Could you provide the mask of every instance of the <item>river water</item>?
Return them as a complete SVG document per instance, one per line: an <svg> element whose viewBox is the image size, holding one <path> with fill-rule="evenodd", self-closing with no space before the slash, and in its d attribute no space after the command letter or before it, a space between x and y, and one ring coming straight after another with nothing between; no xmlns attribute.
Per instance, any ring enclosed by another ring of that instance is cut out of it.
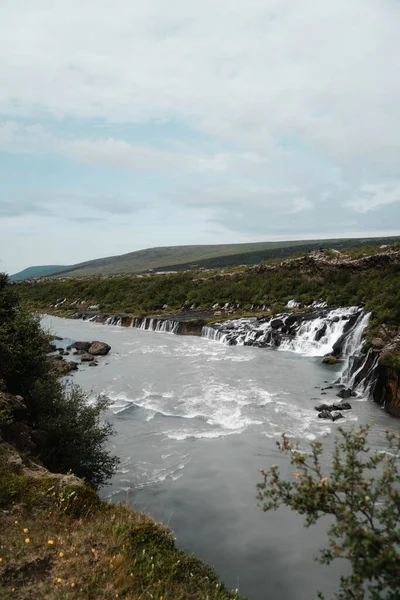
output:
<svg viewBox="0 0 400 600"><path fill-rule="evenodd" d="M106 393L113 403L109 417L117 432L112 441L113 452L121 458L120 467L111 484L102 490L103 497L116 501L128 502L135 510L143 510L170 526L176 536L178 546L210 563L229 588L237 588L252 600L313 600L319 591L332 595L345 565L320 566L313 559L326 544L326 522L304 530L302 517L284 509L265 514L257 506L255 485L260 479L259 470L278 463L283 475L291 472L287 459L277 452L276 443L282 431L300 440L305 448L310 440L324 440L328 462L336 427L372 422L371 447L384 448L384 429L398 430L398 422L388 416L373 402L364 398L350 399L354 410L345 412L345 420L333 423L318 419L314 406L321 401L334 401L336 390L320 390L340 375L340 366L323 366L319 357L302 356L298 353L242 346L227 346L205 338L175 335L43 316L43 326L66 340L102 340L113 347L109 356L99 358L98 368L82 366L71 379L90 392L92 397L99 393Z"/></svg>

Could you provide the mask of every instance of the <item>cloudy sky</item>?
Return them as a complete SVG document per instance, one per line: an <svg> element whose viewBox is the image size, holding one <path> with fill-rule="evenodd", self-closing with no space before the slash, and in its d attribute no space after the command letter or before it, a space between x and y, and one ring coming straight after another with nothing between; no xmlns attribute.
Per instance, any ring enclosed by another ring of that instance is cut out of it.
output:
<svg viewBox="0 0 400 600"><path fill-rule="evenodd" d="M67 264L152 246L198 243L218 243L396 233L400 232L400 4L399 0L175 0L0 0L0 269L12 272L34 264Z"/></svg>

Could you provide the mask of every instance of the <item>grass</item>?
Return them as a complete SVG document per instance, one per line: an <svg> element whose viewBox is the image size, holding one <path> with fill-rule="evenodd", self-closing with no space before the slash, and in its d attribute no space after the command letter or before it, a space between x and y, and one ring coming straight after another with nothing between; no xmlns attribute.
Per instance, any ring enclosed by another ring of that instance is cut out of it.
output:
<svg viewBox="0 0 400 600"><path fill-rule="evenodd" d="M176 548L173 536L167 528L143 514L134 512L126 506L102 502L92 490L83 484L68 485L68 477L57 476L30 468L17 460L13 450L3 444L0 447L0 476L2 484L0 498L0 600L32 600L38 598L49 600L72 600L83 598L98 600L117 598L129 600L149 599L160 600L241 600L236 591L228 591L208 565Z"/></svg>

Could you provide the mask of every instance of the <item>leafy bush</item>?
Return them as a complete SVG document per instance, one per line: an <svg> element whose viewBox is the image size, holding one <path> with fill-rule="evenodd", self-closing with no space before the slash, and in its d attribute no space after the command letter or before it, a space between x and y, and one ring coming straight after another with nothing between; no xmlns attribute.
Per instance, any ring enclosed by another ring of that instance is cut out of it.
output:
<svg viewBox="0 0 400 600"><path fill-rule="evenodd" d="M110 424L101 420L102 415L109 405L109 401L105 397L99 398L93 406L88 404L86 395L79 386L74 385L66 391L58 382L57 387L51 382L38 382L35 389L35 395L40 399L40 409L37 416L37 427L46 433L40 451L40 456L47 467L51 470L58 470L62 472L72 471L76 475L83 478L96 488L104 484L112 475L118 462L117 458L113 457L103 448L113 430Z"/></svg>
<svg viewBox="0 0 400 600"><path fill-rule="evenodd" d="M263 480L258 486L258 498L264 511L274 510L283 505L305 516L305 526L309 527L328 514L335 519L328 531L329 549L323 550L319 559L322 564L329 564L337 558L346 558L353 568L350 576L341 578L338 598L342 600L363 600L368 597L372 600L398 600L400 596L400 472L399 468L400 448L400 437L386 431L387 448L385 452L371 452L367 444L368 426L349 432L340 429L341 439L336 440L331 471L324 474L321 466L322 442L312 442L310 453L304 453L283 434L283 441L277 443L280 450L290 458L290 462L295 468L292 480L282 479L277 466L273 466L267 471L262 471Z"/></svg>
<svg viewBox="0 0 400 600"><path fill-rule="evenodd" d="M38 454L44 465L51 470L65 472L72 471L76 475L83 478L95 488L105 483L112 474L118 461L105 447L106 442L112 431L112 427L107 423L102 422L101 417L108 405L107 400L101 397L95 405L89 405L83 391L75 385L69 391L59 382L46 355L48 344L48 338L41 328L39 320L31 315L19 300L5 275L0 275L0 376L10 393L23 396L26 407L25 424L32 433ZM10 416L3 416L0 425L7 428Z"/></svg>

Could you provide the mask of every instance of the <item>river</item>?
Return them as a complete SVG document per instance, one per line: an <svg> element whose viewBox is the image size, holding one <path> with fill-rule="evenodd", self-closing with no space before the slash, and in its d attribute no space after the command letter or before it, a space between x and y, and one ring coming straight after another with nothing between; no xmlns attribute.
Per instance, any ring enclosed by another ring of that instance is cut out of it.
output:
<svg viewBox="0 0 400 600"><path fill-rule="evenodd" d="M260 479L259 469L278 464L283 474L290 474L289 462L277 452L276 443L282 431L300 440L305 447L310 440L324 440L328 462L336 427L372 422L371 447L383 448L385 428L398 432L398 423L371 401L361 397L350 400L354 410L345 412L345 420L333 423L318 419L314 406L320 401L333 401L337 390L320 391L338 376L341 367L322 365L320 357L303 356L299 353L242 346L228 346L205 338L184 336L43 316L43 326L66 340L102 340L113 347L109 356L99 358L98 368L82 366L71 379L90 392L92 398L98 393L106 393L112 402L109 418L118 432L112 440L112 449L121 459L120 467L111 484L102 490L102 497L128 503L136 510L143 510L170 526L176 536L178 546L210 563L225 583L253 600L313 600L319 590L329 595L335 590L343 564L322 567L312 559L326 544L326 522L305 530L302 517L284 509L265 514L257 507L255 486Z"/></svg>

